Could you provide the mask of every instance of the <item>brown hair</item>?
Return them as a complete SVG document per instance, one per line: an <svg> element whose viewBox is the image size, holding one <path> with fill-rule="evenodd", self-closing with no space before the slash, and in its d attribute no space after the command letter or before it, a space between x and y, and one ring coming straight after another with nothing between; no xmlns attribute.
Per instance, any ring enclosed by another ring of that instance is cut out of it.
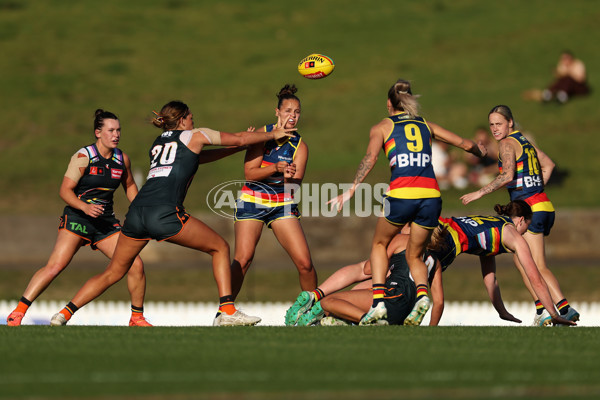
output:
<svg viewBox="0 0 600 400"><path fill-rule="evenodd" d="M525 201L521 200L515 200L505 205L495 204L494 209L499 215L508 216L512 218L517 217L523 217L527 220L532 220L532 211L529 205Z"/></svg>
<svg viewBox="0 0 600 400"><path fill-rule="evenodd" d="M190 113L189 107L181 101L175 100L164 105L161 109L159 113L154 112L155 116L151 121L153 125L165 131L172 130L176 128L181 118L187 117Z"/></svg>
<svg viewBox="0 0 600 400"><path fill-rule="evenodd" d="M98 109L95 111L94 122L94 131L96 130L100 130L103 128L105 119L111 119L118 120L118 117L113 113L102 109Z"/></svg>
<svg viewBox="0 0 600 400"><path fill-rule="evenodd" d="M400 79L388 90L388 98L390 101L392 106L395 110L404 111L411 117L416 117L419 113L419 104L417 101L418 96L412 94L410 82L402 79Z"/></svg>
<svg viewBox="0 0 600 400"><path fill-rule="evenodd" d="M439 224L434 230L432 234L431 239L426 249L436 252L440 252L443 250L445 250L446 244L445 240L447 235L449 234L446 225Z"/></svg>
<svg viewBox="0 0 600 400"><path fill-rule="evenodd" d="M281 89L280 89L279 93L276 95L278 99L278 103L277 108L280 108L284 100L289 99L297 100L300 105L300 101L299 99L295 94L298 90L294 84L287 84Z"/></svg>

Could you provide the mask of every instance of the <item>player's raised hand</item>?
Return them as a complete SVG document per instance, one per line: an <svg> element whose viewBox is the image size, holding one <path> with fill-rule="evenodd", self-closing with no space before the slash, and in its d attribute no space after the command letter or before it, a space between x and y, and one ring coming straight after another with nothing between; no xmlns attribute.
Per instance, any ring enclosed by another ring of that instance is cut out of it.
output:
<svg viewBox="0 0 600 400"><path fill-rule="evenodd" d="M354 190L350 189L350 190L346 191L342 194L330 200L327 204L331 205L330 211L336 209L338 213L342 210L344 203L351 199L354 193Z"/></svg>
<svg viewBox="0 0 600 400"><path fill-rule="evenodd" d="M275 140L277 140L286 137L294 137L294 136L293 132L297 130L297 128L287 128L289 129L284 128L286 122L282 121L282 120L280 116L278 116L278 121L276 125L276 128L272 130L273 135Z"/></svg>
<svg viewBox="0 0 600 400"><path fill-rule="evenodd" d="M477 200L482 197L481 193L479 191L475 191L464 195L460 198L463 204L466 205L473 201Z"/></svg>
<svg viewBox="0 0 600 400"><path fill-rule="evenodd" d="M481 157L482 158L486 156L488 152L486 147L484 146L483 141L478 141L477 143L477 147L478 147L481 154L480 158Z"/></svg>

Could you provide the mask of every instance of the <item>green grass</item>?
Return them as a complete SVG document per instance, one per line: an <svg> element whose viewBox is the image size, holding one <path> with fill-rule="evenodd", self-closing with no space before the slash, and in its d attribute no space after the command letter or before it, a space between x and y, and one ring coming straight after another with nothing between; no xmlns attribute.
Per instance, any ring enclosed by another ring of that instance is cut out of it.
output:
<svg viewBox="0 0 600 400"><path fill-rule="evenodd" d="M0 366L0 398L143 398L211 398L278 399L282 398L349 399L373 398L522 399L540 398L591 399L600 396L600 369L597 362L600 352L597 342L598 328L559 329L466 327L428 328L381 327L285 328L163 328L139 329L108 327L26 327L16 328L0 327L0 351L4 358Z"/></svg>
<svg viewBox="0 0 600 400"><path fill-rule="evenodd" d="M595 136L600 120L598 94L561 106L528 103L520 97L523 90L547 86L560 51L568 47L587 63L592 89L600 88L600 56L594 34L600 15L600 5L590 1L542 1L481 2L476 0L411 2L331 1L306 0L299 8L274 0L258 1L234 0L223 2L173 0L79 2L0 0L0 47L4 55L0 60L0 125L4 128L0 140L0 169L4 171L0 186L0 213L57 213L63 204L56 194L70 156L80 147L92 141L92 118L95 108L105 108L119 114L123 128L121 147L131 156L134 168L144 174L148 164L147 149L158 132L148 124L152 111L173 98L185 100L194 111L196 124L233 132L272 121L277 91L286 82L296 82L304 109L300 129L311 150L305 182L350 182L365 150L369 128L385 116L385 93L399 76L412 80L415 92L422 95L423 116L462 135L471 136L478 125L485 124L488 110L499 102L510 105L524 130L533 133L539 146L570 174L564 185L547 188L550 196L557 207L597 207L598 189L594 179L600 172L600 143ZM187 209L205 209L205 193L218 183L242 177L242 154L201 168L187 198ZM296 71L297 61L315 51L333 57L337 68L331 77L317 81L304 80ZM372 183L387 181L389 172L381 161L367 180ZM444 206L457 206L459 193L449 193ZM490 208L495 199L481 200L475 207Z"/></svg>

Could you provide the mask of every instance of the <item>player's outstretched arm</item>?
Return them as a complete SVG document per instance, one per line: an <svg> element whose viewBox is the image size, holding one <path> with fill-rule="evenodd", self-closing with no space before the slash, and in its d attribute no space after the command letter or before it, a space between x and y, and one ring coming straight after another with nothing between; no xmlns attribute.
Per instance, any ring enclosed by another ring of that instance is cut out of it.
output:
<svg viewBox="0 0 600 400"><path fill-rule="evenodd" d="M331 210L336 209L338 212L342 210L343 204L352 198L356 189L360 183L362 183L377 162L379 152L382 148L385 132L390 132L393 124L389 119L385 119L371 128L369 142L366 153L358 167L351 188L328 202L331 206Z"/></svg>
<svg viewBox="0 0 600 400"><path fill-rule="evenodd" d="M504 304L496 277L496 269L495 256L480 256L481 271L485 287L491 302L493 306L498 313L501 319L518 323L522 322L521 320L515 317L507 311Z"/></svg>

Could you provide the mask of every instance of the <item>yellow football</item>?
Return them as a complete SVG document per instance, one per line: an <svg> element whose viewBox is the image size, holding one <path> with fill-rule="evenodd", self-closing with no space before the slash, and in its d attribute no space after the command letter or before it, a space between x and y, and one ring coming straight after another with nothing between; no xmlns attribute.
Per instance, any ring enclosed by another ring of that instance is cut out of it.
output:
<svg viewBox="0 0 600 400"><path fill-rule="evenodd" d="M306 78L311 79L320 79L325 77L329 75L333 72L335 65L332 59L324 55L320 54L312 54L302 59L298 65L298 70L300 74Z"/></svg>

